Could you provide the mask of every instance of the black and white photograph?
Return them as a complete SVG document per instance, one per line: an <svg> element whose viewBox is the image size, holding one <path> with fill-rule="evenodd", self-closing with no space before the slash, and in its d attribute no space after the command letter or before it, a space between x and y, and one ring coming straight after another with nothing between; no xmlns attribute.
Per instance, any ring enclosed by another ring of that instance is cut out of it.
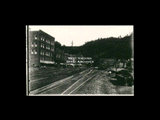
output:
<svg viewBox="0 0 160 120"><path fill-rule="evenodd" d="M26 96L134 96L134 25L26 25L26 91Z"/></svg>

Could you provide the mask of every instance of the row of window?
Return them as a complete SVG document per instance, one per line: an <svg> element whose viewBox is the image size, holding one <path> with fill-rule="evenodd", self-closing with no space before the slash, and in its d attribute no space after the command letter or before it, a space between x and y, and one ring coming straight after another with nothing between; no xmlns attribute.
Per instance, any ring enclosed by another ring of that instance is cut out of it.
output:
<svg viewBox="0 0 160 120"><path fill-rule="evenodd" d="M45 41L50 44L53 45L54 45L54 41L51 41L43 37L42 36L40 40ZM35 35L34 39L38 39L37 35Z"/></svg>
<svg viewBox="0 0 160 120"><path fill-rule="evenodd" d="M54 42L44 38L45 37L41 37L42 42L43 41L47 41L45 42L52 45L54 45Z"/></svg>
<svg viewBox="0 0 160 120"><path fill-rule="evenodd" d="M46 45L46 49L50 50L50 45Z"/></svg>
<svg viewBox="0 0 160 120"><path fill-rule="evenodd" d="M53 56L52 52L49 52L41 51L40 54L41 55L51 56L52 57Z"/></svg>
<svg viewBox="0 0 160 120"><path fill-rule="evenodd" d="M50 49L50 45L46 45L46 49L53 51L54 51L54 47L51 47ZM31 46L33 47L37 47L37 42L32 42ZM45 44L41 43L41 48L45 48Z"/></svg>
<svg viewBox="0 0 160 120"><path fill-rule="evenodd" d="M45 55L45 53L46 52L42 51L41 50L40 55Z"/></svg>
<svg viewBox="0 0 160 120"><path fill-rule="evenodd" d="M47 56L51 56L51 53L50 52L46 52L45 55Z"/></svg>
<svg viewBox="0 0 160 120"><path fill-rule="evenodd" d="M40 55L52 56L51 57L53 56L52 52L50 52L40 51ZM31 50L31 54L37 54L37 49L33 50Z"/></svg>
<svg viewBox="0 0 160 120"><path fill-rule="evenodd" d="M50 44L50 40L47 40L46 38L46 42Z"/></svg>
<svg viewBox="0 0 160 120"><path fill-rule="evenodd" d="M37 54L37 50L35 49L36 50L31 50L31 54Z"/></svg>
<svg viewBox="0 0 160 120"><path fill-rule="evenodd" d="M44 41L45 41L45 38L41 37L41 40Z"/></svg>
<svg viewBox="0 0 160 120"><path fill-rule="evenodd" d="M37 42L32 42L31 46L33 47L37 47Z"/></svg>

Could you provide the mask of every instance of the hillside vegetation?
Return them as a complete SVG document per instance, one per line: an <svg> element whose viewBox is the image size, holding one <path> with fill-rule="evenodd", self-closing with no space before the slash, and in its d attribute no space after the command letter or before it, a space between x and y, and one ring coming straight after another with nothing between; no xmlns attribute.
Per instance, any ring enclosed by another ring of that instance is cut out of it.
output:
<svg viewBox="0 0 160 120"><path fill-rule="evenodd" d="M92 57L95 61L99 59L100 58L107 58L124 59L128 59L132 57L131 39L133 34L129 35L128 35L122 38L119 37L119 38L112 37L108 38L104 38L88 41L90 42L87 42L83 45L78 47L64 46L59 45L60 49L61 49L68 53L73 54L82 54L84 56Z"/></svg>

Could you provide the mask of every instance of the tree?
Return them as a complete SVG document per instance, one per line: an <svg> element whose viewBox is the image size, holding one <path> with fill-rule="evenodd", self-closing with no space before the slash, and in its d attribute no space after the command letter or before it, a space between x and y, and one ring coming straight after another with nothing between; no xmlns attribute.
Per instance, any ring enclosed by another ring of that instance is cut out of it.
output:
<svg viewBox="0 0 160 120"><path fill-rule="evenodd" d="M57 41L55 41L55 48L61 48L61 44Z"/></svg>
<svg viewBox="0 0 160 120"><path fill-rule="evenodd" d="M132 57L131 55L132 55L131 39L133 35L133 32L129 37L128 35L126 36L117 38L113 37L107 38L101 38L96 40L92 40L88 42L85 42L85 44L81 46L75 47L63 46L58 42L55 43L57 49L58 48L62 49L67 53L72 54L76 54L80 53L84 56L88 57L92 57L96 56L96 58L107 58L124 59L128 59Z"/></svg>

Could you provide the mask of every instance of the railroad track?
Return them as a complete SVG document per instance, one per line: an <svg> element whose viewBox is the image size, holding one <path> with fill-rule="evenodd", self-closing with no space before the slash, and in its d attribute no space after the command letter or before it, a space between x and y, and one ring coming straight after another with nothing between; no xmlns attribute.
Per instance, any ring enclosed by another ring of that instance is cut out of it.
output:
<svg viewBox="0 0 160 120"><path fill-rule="evenodd" d="M95 73L94 71L94 74L90 75L86 78L82 77L81 79L77 80L77 82L76 82L67 89L62 93L61 94L61 95L66 94L70 94L68 95L73 94L75 94L85 83L93 78L99 74L99 72Z"/></svg>
<svg viewBox="0 0 160 120"><path fill-rule="evenodd" d="M32 91L31 90L29 94L44 94L49 91L52 90L53 90L66 84L70 83L72 80L72 82L75 81L73 82L80 81L78 80L86 76L92 71L93 71L93 68L89 68L89 69L83 71L79 73L68 77L55 82L48 85L46 85L42 87Z"/></svg>
<svg viewBox="0 0 160 120"><path fill-rule="evenodd" d="M38 73L37 75L37 72L35 76L35 74L33 75L34 74L30 74L30 78L29 76L30 82L35 82L46 79L47 78L51 77L55 75L55 74L53 73L58 71L56 70L54 71L53 71L49 73L46 73L48 74L44 76L44 73ZM85 70L83 71L81 71L83 72L87 71ZM71 72L73 72L72 70ZM59 74L60 74L60 73L59 72ZM41 76L42 76L42 77L41 78ZM80 72L80 73L81 73L81 72Z"/></svg>

